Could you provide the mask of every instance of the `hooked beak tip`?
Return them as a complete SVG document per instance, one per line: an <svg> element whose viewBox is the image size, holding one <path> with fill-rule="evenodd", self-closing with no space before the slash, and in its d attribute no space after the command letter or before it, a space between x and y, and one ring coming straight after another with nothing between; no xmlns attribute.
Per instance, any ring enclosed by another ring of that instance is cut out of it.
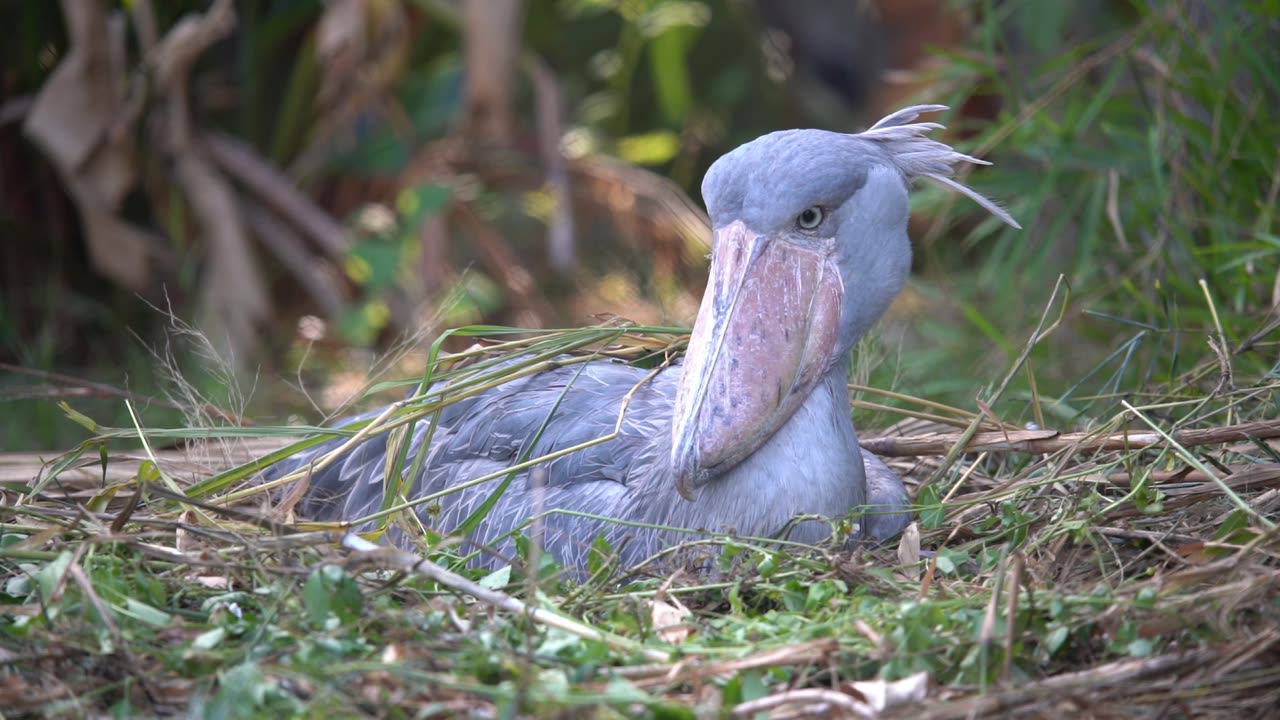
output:
<svg viewBox="0 0 1280 720"><path fill-rule="evenodd" d="M676 477L674 485L678 493L683 499L692 502L696 502L697 498L689 484L688 479L683 475Z"/></svg>
<svg viewBox="0 0 1280 720"><path fill-rule="evenodd" d="M673 455L673 484L679 495L684 499L691 502L696 501L697 497L695 490L698 484L695 480L697 472L695 456L691 449L678 439L676 449Z"/></svg>

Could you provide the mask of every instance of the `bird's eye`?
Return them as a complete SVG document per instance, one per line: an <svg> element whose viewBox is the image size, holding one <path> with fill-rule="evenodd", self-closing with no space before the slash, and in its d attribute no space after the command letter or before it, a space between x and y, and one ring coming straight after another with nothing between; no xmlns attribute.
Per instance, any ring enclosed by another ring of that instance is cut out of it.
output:
<svg viewBox="0 0 1280 720"><path fill-rule="evenodd" d="M822 208L817 206L813 206L806 209L799 214L796 221L797 227L803 230L812 230L817 228L824 220L825 214Z"/></svg>

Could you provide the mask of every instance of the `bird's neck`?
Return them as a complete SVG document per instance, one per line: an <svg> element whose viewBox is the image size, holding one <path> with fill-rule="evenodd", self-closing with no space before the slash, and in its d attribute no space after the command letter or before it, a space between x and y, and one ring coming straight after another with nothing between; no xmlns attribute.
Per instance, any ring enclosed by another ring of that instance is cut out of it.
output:
<svg viewBox="0 0 1280 720"><path fill-rule="evenodd" d="M844 354L828 371L795 413L780 427L774 437L781 436L784 442L789 440L810 445L817 443L820 437L836 443L840 450L855 455L860 452L856 443L856 435L850 411L848 380L851 354ZM762 448L766 447L773 441L772 437Z"/></svg>
<svg viewBox="0 0 1280 720"><path fill-rule="evenodd" d="M779 455L802 459L806 452L821 454L828 461L843 465L851 458L857 459L860 467L861 457L850 412L848 378L851 354L845 354L828 370L799 407L757 451L743 461L743 465L752 464L762 469L784 465L776 465Z"/></svg>

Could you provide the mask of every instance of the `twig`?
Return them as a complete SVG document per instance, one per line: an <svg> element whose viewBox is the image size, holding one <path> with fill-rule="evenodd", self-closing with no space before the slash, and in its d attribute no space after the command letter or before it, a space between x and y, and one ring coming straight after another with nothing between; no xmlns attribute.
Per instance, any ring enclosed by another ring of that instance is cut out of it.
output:
<svg viewBox="0 0 1280 720"><path fill-rule="evenodd" d="M961 452L1024 452L1036 454L1048 454L1071 448L1086 450L1124 451L1173 447L1169 439L1184 447L1262 439L1280 438L1280 420L1266 420L1214 428L1180 430L1168 436L1161 432L1127 431L1100 436L1089 432L1065 433L1049 430L1035 430L975 433ZM962 439L963 433L935 434L915 436L896 436L860 439L860 444L864 449L879 455L901 457L945 455Z"/></svg>
<svg viewBox="0 0 1280 720"><path fill-rule="evenodd" d="M750 716L758 712L770 710L786 704L795 703L805 703L824 704L837 707L859 718L872 718L878 715L871 706L839 691L820 688L806 688L786 691L738 704L733 710L734 717Z"/></svg>
<svg viewBox="0 0 1280 720"><path fill-rule="evenodd" d="M615 673L634 680L637 687L645 688L676 683L695 683L714 677L729 678L742 671L786 666L813 665L824 662L840 650L840 642L835 638L823 638L813 641L766 650L744 657L705 664L697 664L689 661L673 665L667 663L616 669Z"/></svg>
<svg viewBox="0 0 1280 720"><path fill-rule="evenodd" d="M863 400L850 400L850 406L854 409L888 413L899 416L954 427L967 427L972 420L953 418L921 411L915 411Z"/></svg>
<svg viewBox="0 0 1280 720"><path fill-rule="evenodd" d="M354 562L382 565L425 577L436 583L471 596L498 609L521 615L546 626L553 627L581 638L601 642L628 652L638 652L652 662L669 662L669 652L646 648L631 640L605 632L573 619L556 614L544 608L533 606L500 591L488 589L425 558L394 548L378 546L354 534L343 536L342 545L358 553L353 558Z"/></svg>
<svg viewBox="0 0 1280 720"><path fill-rule="evenodd" d="M340 289L342 285L326 268L322 260L307 250L299 234L251 198L245 198L242 207L246 223L261 245L268 249L280 262L281 266L290 273L330 320L338 320L347 304Z"/></svg>
<svg viewBox="0 0 1280 720"><path fill-rule="evenodd" d="M566 275L572 270L575 257L575 228L572 201L572 184L567 162L561 150L560 139L564 131L562 95L555 76L545 62L532 53L526 53L524 64L534 87L539 151L543 160L548 185L554 195L555 205L548 223L548 254L551 266L557 271Z"/></svg>
<svg viewBox="0 0 1280 720"><path fill-rule="evenodd" d="M1051 296L1042 313L1040 319L1018 358L1014 362L998 387L983 400L989 405L998 402L1014 377L1028 360L1032 351L1040 341L1046 338L1058 328L1064 319L1071 295L1071 287L1064 276L1060 275ZM962 434L959 440L946 451L945 456L931 474L920 486L923 487L938 481L946 475L966 445L976 436L983 421L983 415L976 415ZM1050 322L1052 310L1060 292L1065 290L1057 317Z"/></svg>
<svg viewBox="0 0 1280 720"><path fill-rule="evenodd" d="M147 695L148 700L154 703L156 695L152 687L152 682L146 675L147 670L135 658L129 646L128 640L114 621L111 612L104 604L77 560L69 565L68 573L75 581L90 604L96 612L126 662L126 669Z"/></svg>
<svg viewBox="0 0 1280 720"><path fill-rule="evenodd" d="M334 259L344 257L351 244L348 234L343 226L297 188L295 183L245 143L221 133L208 132L202 134L203 143L212 159L222 171L242 184L258 199L294 226L328 257Z"/></svg>
<svg viewBox="0 0 1280 720"><path fill-rule="evenodd" d="M191 409L178 403L165 399L143 395L107 384L90 381L59 373L14 365L0 361L0 371L4 371L36 377L82 389L87 393L103 397L119 397L139 403L157 405L183 411ZM236 425L252 425L250 421L235 414L212 405L205 403L199 409Z"/></svg>
<svg viewBox="0 0 1280 720"><path fill-rule="evenodd" d="M1122 528L1106 527L1092 527L1092 531L1110 537L1129 540L1136 540L1160 542L1169 541L1185 544L1203 542L1201 538L1189 535L1166 532L1148 531Z"/></svg>
<svg viewBox="0 0 1280 720"><path fill-rule="evenodd" d="M1001 682L1007 686L1012 682L1011 667L1014 654L1014 643L1017 632L1017 626L1019 615L1019 601L1021 593L1025 568L1025 558L1021 552L1015 551L1012 556L1012 567L1007 599L1004 654L1001 675Z"/></svg>
<svg viewBox="0 0 1280 720"><path fill-rule="evenodd" d="M1105 478L1109 483L1121 487L1126 487L1130 485L1136 480L1144 480L1149 483L1201 483L1210 481L1210 477L1190 468L1185 467L1177 470L1161 470L1146 472L1132 473L1125 471L1114 471L1106 473ZM1252 466L1239 464L1225 466L1230 473L1234 474L1245 470Z"/></svg>
<svg viewBox="0 0 1280 720"><path fill-rule="evenodd" d="M1253 517L1265 528L1274 529L1277 525L1268 518L1264 516L1242 499L1230 486L1217 476L1198 458L1186 451L1185 447L1191 443L1181 441L1176 431L1172 437L1163 430L1142 412L1126 401L1121 401L1122 405L1150 427L1161 439L1187 463L1208 476L1231 501L1247 514ZM1280 420L1251 424L1269 426L1280 435ZM1247 439L1251 437L1258 437L1258 432L1244 434L1240 439ZM1183 433L1189 433L1194 431L1179 431Z"/></svg>
<svg viewBox="0 0 1280 720"><path fill-rule="evenodd" d="M519 40L524 16L523 0L463 0L462 5L462 31L467 77L465 91L464 132L483 142L504 146L513 145L516 123L513 105L516 64L521 44Z"/></svg>

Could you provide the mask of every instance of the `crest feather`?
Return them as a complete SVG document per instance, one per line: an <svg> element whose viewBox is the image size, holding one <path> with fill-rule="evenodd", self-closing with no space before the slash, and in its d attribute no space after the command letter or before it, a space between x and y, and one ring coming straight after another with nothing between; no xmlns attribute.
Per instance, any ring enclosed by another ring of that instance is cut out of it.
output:
<svg viewBox="0 0 1280 720"><path fill-rule="evenodd" d="M989 162L958 152L951 147L928 137L932 131L945 128L937 122L915 122L921 113L942 111L949 108L943 105L918 105L902 109L880 120L857 137L880 143L890 152L898 167L908 179L926 178L965 195L1008 225L1021 230L1020 224L1006 211L995 202L953 179L956 164L963 163L990 166Z"/></svg>

